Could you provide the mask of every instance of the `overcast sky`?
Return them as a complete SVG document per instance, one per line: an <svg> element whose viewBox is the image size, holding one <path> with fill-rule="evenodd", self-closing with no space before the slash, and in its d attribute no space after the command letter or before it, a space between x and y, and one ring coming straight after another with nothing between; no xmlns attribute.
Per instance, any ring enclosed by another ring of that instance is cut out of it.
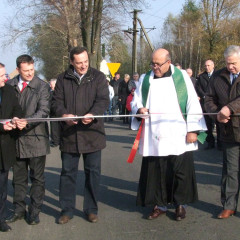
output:
<svg viewBox="0 0 240 240"><path fill-rule="evenodd" d="M152 42L155 42L160 35L160 32L162 28L163 23L168 14L171 13L176 16L181 11L182 7L186 0L148 0L150 7L149 9L142 9L142 13L138 13L138 16L141 20L145 28L149 28L156 27L155 30L149 32L149 36ZM4 49L0 47L0 62L5 63L7 72L10 73L16 68L15 61L18 56L27 52L26 46L18 44L13 45ZM14 11L8 4L8 0L0 0L0 23L4 23L8 18L10 21L13 15ZM128 29L128 27L132 28L132 21L133 13L127 14L128 18L124 24L122 25L122 29ZM0 46L3 44L0 38Z"/></svg>

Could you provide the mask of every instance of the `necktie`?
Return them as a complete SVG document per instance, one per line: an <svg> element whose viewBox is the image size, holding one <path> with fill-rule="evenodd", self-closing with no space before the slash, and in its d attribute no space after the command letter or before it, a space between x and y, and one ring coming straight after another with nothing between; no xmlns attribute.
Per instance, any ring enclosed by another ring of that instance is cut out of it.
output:
<svg viewBox="0 0 240 240"><path fill-rule="evenodd" d="M208 73L208 77L210 78L211 77L211 73Z"/></svg>
<svg viewBox="0 0 240 240"><path fill-rule="evenodd" d="M22 91L26 88L28 84L26 82L22 82L23 87L22 88L21 92L24 92Z"/></svg>
<svg viewBox="0 0 240 240"><path fill-rule="evenodd" d="M233 76L232 83L233 85L238 76L238 74L234 74Z"/></svg>

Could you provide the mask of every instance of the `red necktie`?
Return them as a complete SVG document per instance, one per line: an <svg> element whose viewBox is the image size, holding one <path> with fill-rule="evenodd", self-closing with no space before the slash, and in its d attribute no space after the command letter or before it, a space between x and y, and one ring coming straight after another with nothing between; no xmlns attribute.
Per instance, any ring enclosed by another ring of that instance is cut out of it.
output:
<svg viewBox="0 0 240 240"><path fill-rule="evenodd" d="M22 88L21 92L24 92L22 91L26 88L28 84L26 82L22 82L23 87Z"/></svg>

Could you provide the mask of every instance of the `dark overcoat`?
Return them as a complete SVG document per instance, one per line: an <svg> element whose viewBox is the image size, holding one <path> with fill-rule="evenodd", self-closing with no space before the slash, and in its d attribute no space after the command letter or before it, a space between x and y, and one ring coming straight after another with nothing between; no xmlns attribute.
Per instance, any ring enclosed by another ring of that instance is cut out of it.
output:
<svg viewBox="0 0 240 240"><path fill-rule="evenodd" d="M195 83L195 89L197 93L197 94L200 98L200 103L203 110L205 112L204 104L205 100L205 97L207 92L208 86L210 82L213 79L214 71L209 79L208 74L206 71L202 73L197 77L196 85Z"/></svg>
<svg viewBox="0 0 240 240"><path fill-rule="evenodd" d="M50 111L50 88L49 84L37 77L34 77L29 83L21 94L18 84L19 80L19 76L6 82L11 85L15 88L15 93L22 108L23 112L23 116L26 118L48 118ZM28 123L26 128L21 131L16 145L17 157L22 158L27 158L43 156L50 152L49 139L49 134L47 122L41 122L43 123L35 122L31 122L33 123Z"/></svg>
<svg viewBox="0 0 240 240"><path fill-rule="evenodd" d="M68 70L59 75L53 95L52 104L53 111L58 117L62 117L63 114L71 114L79 116L83 116L88 113L95 115L103 115L109 105L109 92L106 78L104 74L96 69L90 67L81 80L73 74L75 73L72 65ZM97 151L105 148L106 142L103 119L99 118L95 118L90 124L85 125L79 120L77 125L71 126L67 125L65 122L61 122L61 131L60 150L64 152L73 153L88 153Z"/></svg>
<svg viewBox="0 0 240 240"><path fill-rule="evenodd" d="M3 124L0 124L0 170L9 170L9 168L13 165L16 160L16 146L17 130L5 131L3 127ZM18 100L15 94L14 89L13 87L9 85L5 85L4 87L0 88L1 94L0 115L0 119L11 119L15 117L21 118L22 114L22 111L20 105L18 104Z"/></svg>
<svg viewBox="0 0 240 240"><path fill-rule="evenodd" d="M227 68L223 68L215 73L213 79L210 83L207 94L206 93L205 105L206 111L212 113L216 113L221 110L222 107L227 106L230 110L232 114L236 113L240 114L240 76L236 79L233 85L231 84L230 77L230 73ZM220 140L226 142L232 142L232 143L236 142L240 143L240 116L231 116L231 119L226 123L219 123L220 136ZM216 115L211 116L216 120Z"/></svg>

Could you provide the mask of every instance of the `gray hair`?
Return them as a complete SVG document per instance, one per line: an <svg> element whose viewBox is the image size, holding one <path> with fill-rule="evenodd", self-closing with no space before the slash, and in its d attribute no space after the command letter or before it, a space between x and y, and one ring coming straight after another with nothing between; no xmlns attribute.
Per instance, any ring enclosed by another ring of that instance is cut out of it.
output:
<svg viewBox="0 0 240 240"><path fill-rule="evenodd" d="M235 45L231 45L225 49L224 53L224 57L226 58L232 56L232 55L237 54L237 55L240 59L240 46Z"/></svg>

